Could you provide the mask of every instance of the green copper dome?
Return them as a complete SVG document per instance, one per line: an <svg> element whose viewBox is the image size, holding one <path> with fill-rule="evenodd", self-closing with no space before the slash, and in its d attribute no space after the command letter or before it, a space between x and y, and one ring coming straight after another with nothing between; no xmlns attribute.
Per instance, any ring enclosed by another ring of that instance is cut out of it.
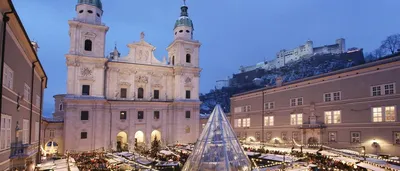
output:
<svg viewBox="0 0 400 171"><path fill-rule="evenodd" d="M186 26L194 28L192 20L189 18L188 13L188 7L186 6L182 6L181 9L181 14L180 18L176 21L174 29L181 26Z"/></svg>
<svg viewBox="0 0 400 171"><path fill-rule="evenodd" d="M94 6L102 10L102 4L101 0L78 0L78 5L81 4L85 4Z"/></svg>

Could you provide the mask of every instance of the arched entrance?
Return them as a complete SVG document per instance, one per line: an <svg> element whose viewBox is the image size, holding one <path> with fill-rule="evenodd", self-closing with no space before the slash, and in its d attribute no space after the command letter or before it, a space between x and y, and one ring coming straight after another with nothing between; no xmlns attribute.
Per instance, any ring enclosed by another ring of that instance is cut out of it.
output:
<svg viewBox="0 0 400 171"><path fill-rule="evenodd" d="M145 142L144 139L145 141L144 133L141 131L137 131L135 134L135 141L140 144Z"/></svg>
<svg viewBox="0 0 400 171"><path fill-rule="evenodd" d="M117 136L117 151L128 151L128 146L127 139L128 141L127 133L126 133L122 131L118 133Z"/></svg>
<svg viewBox="0 0 400 171"><path fill-rule="evenodd" d="M161 141L162 137L161 136L161 132L157 130L153 130L155 131L152 131L151 136L151 142L153 142L156 137L157 139L157 140Z"/></svg>
<svg viewBox="0 0 400 171"><path fill-rule="evenodd" d="M318 145L318 139L314 137L310 137L308 140L308 144L312 146L314 146Z"/></svg>
<svg viewBox="0 0 400 171"><path fill-rule="evenodd" d="M57 143L53 141L49 141L47 144L46 142L45 149L44 148L46 155L48 154L52 155L50 154L57 154L58 152L58 143Z"/></svg>

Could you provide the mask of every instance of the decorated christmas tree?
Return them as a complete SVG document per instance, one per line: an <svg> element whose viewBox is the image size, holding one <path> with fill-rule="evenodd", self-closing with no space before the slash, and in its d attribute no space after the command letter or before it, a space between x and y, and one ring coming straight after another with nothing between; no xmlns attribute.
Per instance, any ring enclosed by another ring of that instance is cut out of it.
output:
<svg viewBox="0 0 400 171"><path fill-rule="evenodd" d="M153 142L151 144L151 149L150 154L152 157L156 157L157 154L160 150L160 140L157 139L157 136L155 136Z"/></svg>

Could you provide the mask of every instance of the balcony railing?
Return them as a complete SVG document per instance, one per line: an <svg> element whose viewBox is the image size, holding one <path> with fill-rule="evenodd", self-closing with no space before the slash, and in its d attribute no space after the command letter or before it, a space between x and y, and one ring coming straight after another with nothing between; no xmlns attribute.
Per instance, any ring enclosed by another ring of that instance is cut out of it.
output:
<svg viewBox="0 0 400 171"><path fill-rule="evenodd" d="M11 151L10 158L23 158L28 157L36 153L37 151L37 145L23 144L22 142L18 142L16 143L12 143L11 146Z"/></svg>

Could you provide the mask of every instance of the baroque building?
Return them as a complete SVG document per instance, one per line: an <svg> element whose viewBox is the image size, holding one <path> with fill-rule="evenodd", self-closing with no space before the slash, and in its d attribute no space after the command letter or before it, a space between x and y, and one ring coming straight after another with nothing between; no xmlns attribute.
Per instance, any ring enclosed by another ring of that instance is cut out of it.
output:
<svg viewBox="0 0 400 171"><path fill-rule="evenodd" d="M70 48L66 58L67 70L67 94L55 95L56 112L52 115L57 119L64 120L63 132L64 138L62 143L63 147L58 148L67 151L84 151L100 149L131 149L137 143L149 144L156 138L161 141L163 145L174 143L190 143L195 142L199 134L199 79L200 75L199 60L200 41L193 40L194 25L188 14L188 7L185 5L181 7L181 14L175 23L172 34L174 38L167 48L168 54L168 59L158 60L153 53L156 48L145 40L145 33L140 33L140 40L127 45L129 52L126 56L121 56L117 48L106 58L105 54L105 40L109 27L102 23L103 9L101 0L79 0L76 6L76 18L69 21Z"/></svg>
<svg viewBox="0 0 400 171"><path fill-rule="evenodd" d="M231 121L237 136L248 141L258 141L275 146L297 147L304 146L313 147L321 145L339 149L347 149L369 154L393 156L400 156L400 121L399 108L400 102L399 77L392 77L400 73L400 54L395 55L376 61L324 74L290 82L283 83L281 78L277 78L276 85L234 95L231 99Z"/></svg>

